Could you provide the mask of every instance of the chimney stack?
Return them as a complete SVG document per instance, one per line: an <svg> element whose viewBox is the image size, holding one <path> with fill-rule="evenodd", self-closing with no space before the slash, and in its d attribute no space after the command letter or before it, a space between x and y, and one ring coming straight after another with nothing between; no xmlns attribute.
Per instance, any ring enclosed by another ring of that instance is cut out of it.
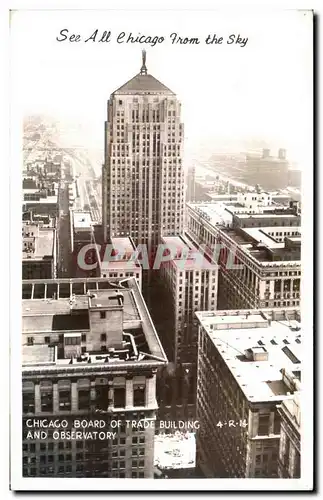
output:
<svg viewBox="0 0 323 500"><path fill-rule="evenodd" d="M286 150L282 148L281 147L278 151L278 158L281 160L286 160Z"/></svg>

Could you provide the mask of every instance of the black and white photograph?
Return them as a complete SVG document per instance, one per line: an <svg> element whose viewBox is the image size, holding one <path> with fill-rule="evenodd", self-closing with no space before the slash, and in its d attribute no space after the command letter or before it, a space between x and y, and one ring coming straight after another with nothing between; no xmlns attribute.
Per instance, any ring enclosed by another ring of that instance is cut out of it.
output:
<svg viewBox="0 0 323 500"><path fill-rule="evenodd" d="M313 302L312 263L313 212L313 11L309 10L37 10L11 10L10 16L10 151L12 286L16 299L10 334L11 396L11 486L13 490L252 490L310 491L313 486Z"/></svg>

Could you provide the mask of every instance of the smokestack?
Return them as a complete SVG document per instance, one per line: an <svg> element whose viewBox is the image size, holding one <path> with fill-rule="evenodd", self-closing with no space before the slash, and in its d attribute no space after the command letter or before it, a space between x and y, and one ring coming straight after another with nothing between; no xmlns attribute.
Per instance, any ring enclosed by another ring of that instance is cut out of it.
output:
<svg viewBox="0 0 323 500"><path fill-rule="evenodd" d="M266 148L264 148L263 151L263 158L268 158L270 155L270 149Z"/></svg>
<svg viewBox="0 0 323 500"><path fill-rule="evenodd" d="M286 150L282 148L281 147L278 151L278 158L281 160L286 160Z"/></svg>

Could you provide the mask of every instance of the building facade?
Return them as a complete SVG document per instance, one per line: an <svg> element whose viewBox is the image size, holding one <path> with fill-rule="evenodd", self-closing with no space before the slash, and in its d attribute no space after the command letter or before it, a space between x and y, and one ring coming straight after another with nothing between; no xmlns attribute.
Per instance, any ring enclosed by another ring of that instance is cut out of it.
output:
<svg viewBox="0 0 323 500"><path fill-rule="evenodd" d="M166 249L170 254L170 260L163 262L161 266L161 276L166 285L172 300L172 307L173 327L169 332L169 339L165 340L168 347L167 351L169 359L174 365L174 371L173 380L169 380L171 390L167 389L170 397L166 398L164 418L169 417L172 413L173 407L173 418L184 419L193 419L195 414L197 371L197 354L198 322L194 312L201 310L216 310L217 300L217 276L218 272L217 265L208 260L199 249L183 237L175 236L166 236L161 239ZM162 392L165 387L160 387Z"/></svg>
<svg viewBox="0 0 323 500"><path fill-rule="evenodd" d="M168 363L137 283L134 278L113 287L104 279L87 278L23 282L23 323L22 342L23 360L22 373L23 395L23 473L25 477L86 477L153 478L153 472L155 421L157 408L156 395L156 371ZM47 424L54 421L61 422L60 426L52 428ZM42 438L41 432L47 432L47 436Z"/></svg>
<svg viewBox="0 0 323 500"><path fill-rule="evenodd" d="M105 128L105 161L102 172L102 204L104 235L105 243L112 237L131 235L136 245L141 244L147 245L148 251L153 253L160 240L161 235L181 234L183 230L184 198L184 172L182 162L182 155L184 131L181 121L181 104L173 92L147 72L145 61L145 55L143 51L143 63L139 74L115 91L108 102L108 116Z"/></svg>
<svg viewBox="0 0 323 500"><path fill-rule="evenodd" d="M201 204L188 204L187 227L187 236L198 245L203 245L207 255L219 264L219 284L218 309L256 308L265 307L298 307L300 303L301 279L301 237L300 216L296 208L267 206L267 199L266 204L261 206L257 213L254 205L250 210L241 204L228 202Z"/></svg>
<svg viewBox="0 0 323 500"><path fill-rule="evenodd" d="M301 382L297 381L298 391L294 393L294 396L292 400L283 401L278 409L281 419L281 431L279 452L278 471L280 478L300 478L301 472L301 417L300 394ZM293 387L293 379L292 374L286 374L286 379L290 381Z"/></svg>
<svg viewBox="0 0 323 500"><path fill-rule="evenodd" d="M281 418L277 406L284 401L292 399L301 371L301 343L299 310L290 308L285 310L258 310L203 312L198 312L197 316L200 322L198 360L197 417L201 426L197 434L197 467L205 477L232 478L278 478L278 461L281 426ZM286 378L285 373L286 369L292 372L292 385Z"/></svg>

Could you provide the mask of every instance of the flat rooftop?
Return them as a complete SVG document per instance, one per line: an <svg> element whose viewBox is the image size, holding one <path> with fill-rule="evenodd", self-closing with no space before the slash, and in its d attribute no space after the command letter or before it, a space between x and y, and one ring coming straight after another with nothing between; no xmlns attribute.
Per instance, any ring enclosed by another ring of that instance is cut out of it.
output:
<svg viewBox="0 0 323 500"><path fill-rule="evenodd" d="M293 242L296 233L300 233L300 227L294 227L292 226L288 227L284 226L280 227L272 226L274 227L249 228L242 228L243 232L250 236L254 240L265 245L269 248L284 248L285 246L284 242L280 242L276 240L275 236L271 236L270 233L283 233L279 237L283 238L285 233L293 233ZM297 236L295 241L299 241L301 235Z"/></svg>
<svg viewBox="0 0 323 500"><path fill-rule="evenodd" d="M45 257L51 257L54 255L55 235L55 228L39 228L39 235L35 237L27 238L23 238L23 241L27 241L33 238L35 246L35 250L30 252L22 251L22 259L27 261L32 260L37 260L42 259Z"/></svg>
<svg viewBox="0 0 323 500"><path fill-rule="evenodd" d="M271 236L267 233L273 232L279 228L275 226L273 227L249 228L233 228L221 227L221 232L229 237L247 253L263 264L268 263L270 266L274 261L276 265L281 262L300 262L301 256L300 252L291 255L289 247L285 245L285 239L281 242L277 241L274 236ZM289 226L283 226L281 232L285 231L294 232L298 231L299 227ZM302 238L297 236L295 240L289 237L286 238L291 240L291 242L300 243Z"/></svg>
<svg viewBox="0 0 323 500"><path fill-rule="evenodd" d="M56 348L47 345L41 344L39 345L27 346L23 346L22 351L22 355L23 363L31 365L44 364L54 364L56 361Z"/></svg>
<svg viewBox="0 0 323 500"><path fill-rule="evenodd" d="M196 248L188 241L181 237L177 236L163 236L162 239L167 248L169 246L169 251L173 253L173 250L177 249L177 254L172 260L173 265L179 269L183 269L187 270L196 268L198 266L199 269L217 269L217 265L212 263Z"/></svg>
<svg viewBox="0 0 323 500"><path fill-rule="evenodd" d="M91 292L87 295L72 296L71 298L22 300L23 331L36 332L54 331L64 329L72 331L81 329L88 330L89 326L88 310L98 308L107 308L111 306L119 304L117 300L117 296L122 290L124 318L124 322L136 320L140 320L140 315L133 296L132 290L116 288L118 289L102 290ZM71 319L66 317L71 315ZM73 319L73 313L76 315ZM81 323L82 318L85 321ZM65 320L65 328L63 323ZM87 314L81 314L82 312ZM62 317L61 321L59 317Z"/></svg>
<svg viewBox="0 0 323 500"><path fill-rule="evenodd" d="M233 215L232 214L233 208L232 204L227 204L223 202L218 202L216 203L202 204L198 204L188 203L189 208L190 207L209 222L213 226L232 224Z"/></svg>
<svg viewBox="0 0 323 500"><path fill-rule="evenodd" d="M56 204L58 203L58 199L57 195L52 195L54 196L49 196L41 198L37 200L24 200L23 199L22 204L26 205L27 204Z"/></svg>
<svg viewBox="0 0 323 500"><path fill-rule="evenodd" d="M54 364L50 365L48 359L49 354L45 348L25 350L23 354L23 364L26 370L36 363L48 364L45 368L55 369L60 366L69 369L81 367L90 361L97 365L112 365L122 362L152 364L164 364L167 359L155 329L135 278L130 278L119 285L112 286L104 279L98 278L76 279L36 280L29 280L23 281L23 296L30 292L30 298L22 300L22 332L31 334L35 337L39 334L49 334L55 332L65 336L80 336L84 333L91 331L90 318L92 309L107 310L112 306L117 305L123 309L123 340L124 348L117 352L109 353L88 353L73 362L69 359L61 358L56 358ZM80 295L72 294L61 298L59 292L60 286L64 290L64 294L83 287L84 294ZM134 345L126 334L132 333L134 341ZM109 323L107 323L107 337L109 334ZM98 287L105 284L105 288Z"/></svg>
<svg viewBox="0 0 323 500"><path fill-rule="evenodd" d="M129 237L112 237L111 240L111 244L118 249L122 250L126 253L130 253L134 252L135 248L134 245Z"/></svg>
<svg viewBox="0 0 323 500"><path fill-rule="evenodd" d="M141 269L137 259L134 258L136 249L132 241L129 237L112 237L111 240L111 244L113 247L115 255L111 255L112 251L108 249L108 255L105 260L105 250L104 245L101 249L99 257L100 257L99 262L101 272L104 272L105 270L114 271L112 270L120 271L124 269L126 271L132 271Z"/></svg>
<svg viewBox="0 0 323 500"><path fill-rule="evenodd" d="M263 212L265 213L257 214L252 214L244 213L238 214L238 217L241 218L245 219L249 218L264 219L269 218L267 219L274 218L278 218L287 217L293 219L299 218L299 215L297 215L287 212L289 213L278 213L280 214L273 213L269 213Z"/></svg>
<svg viewBox="0 0 323 500"><path fill-rule="evenodd" d="M73 212L73 224L75 229L85 229L90 228L92 224L91 213L89 212L75 212L77 211Z"/></svg>
<svg viewBox="0 0 323 500"><path fill-rule="evenodd" d="M250 311L202 312L195 313L200 323L207 333L233 376L248 400L252 402L279 401L288 396L289 389L283 380L282 368L291 373L300 372L303 358L303 352L301 340L302 332L301 324L298 320L297 310L281 311L283 319L275 320L270 311ZM253 351L257 354L266 354L266 360L251 360L245 355L248 350Z"/></svg>

